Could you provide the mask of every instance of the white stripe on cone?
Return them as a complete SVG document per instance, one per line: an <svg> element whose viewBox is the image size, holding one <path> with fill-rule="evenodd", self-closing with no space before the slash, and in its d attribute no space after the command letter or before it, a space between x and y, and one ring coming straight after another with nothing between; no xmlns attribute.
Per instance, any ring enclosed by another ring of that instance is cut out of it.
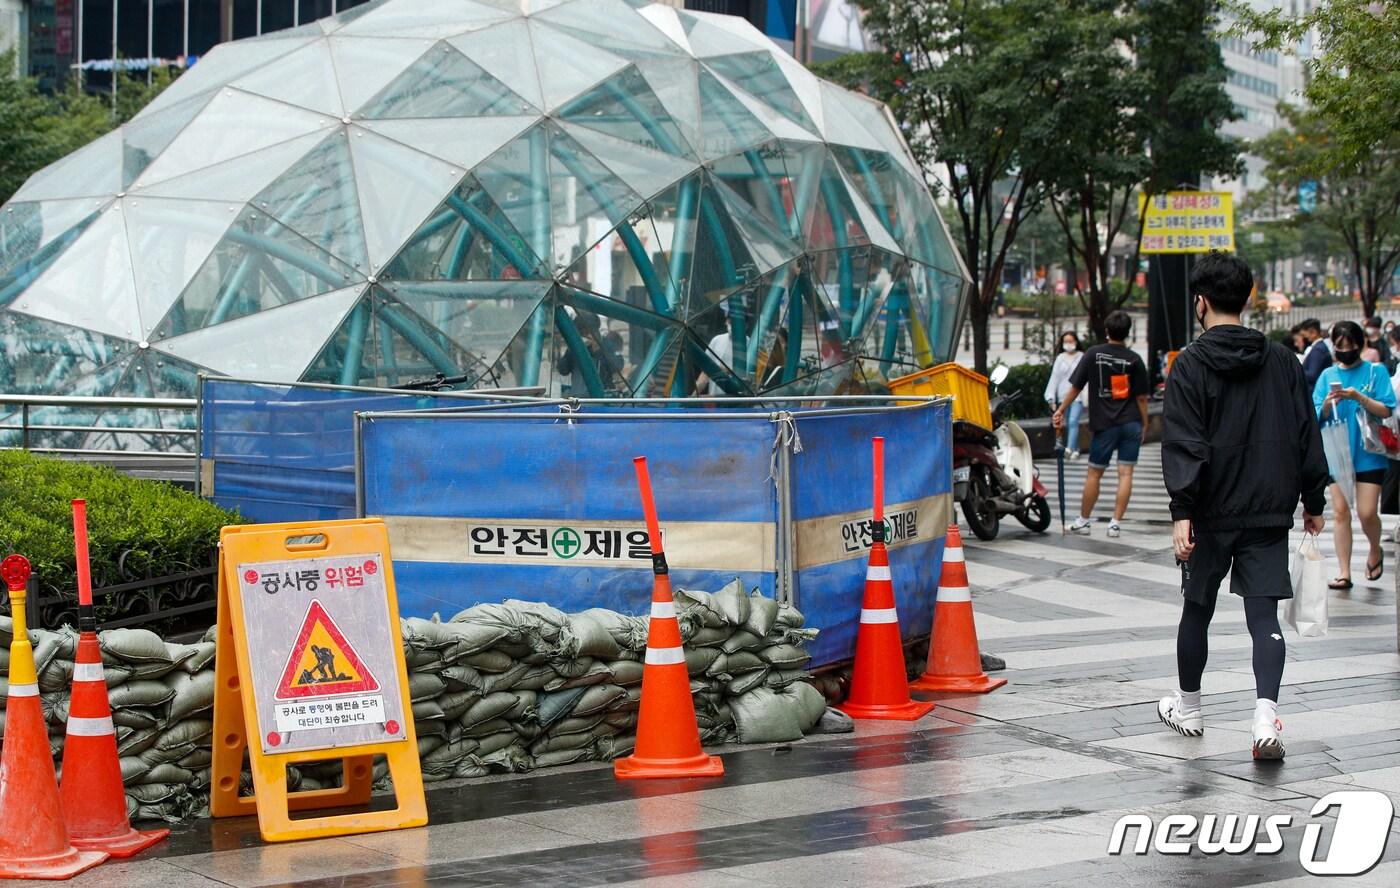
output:
<svg viewBox="0 0 1400 888"><path fill-rule="evenodd" d="M90 718L70 716L67 722L67 735L72 736L86 736L90 737L105 736L114 734L114 726L110 717Z"/></svg>
<svg viewBox="0 0 1400 888"><path fill-rule="evenodd" d="M8 697L39 697L39 692L37 684L10 684L8 687Z"/></svg>
<svg viewBox="0 0 1400 888"><path fill-rule="evenodd" d="M943 559L945 562L956 563L965 562L964 552L961 546L946 548Z"/></svg>
<svg viewBox="0 0 1400 888"><path fill-rule="evenodd" d="M673 601L652 601L650 615L653 618L674 618L676 614Z"/></svg>
<svg viewBox="0 0 1400 888"><path fill-rule="evenodd" d="M105 682L103 667L101 663L77 663L74 668L73 677L73 681L101 681Z"/></svg>
<svg viewBox="0 0 1400 888"><path fill-rule="evenodd" d="M971 599L970 588L966 586L951 587L945 586L940 586L937 595L937 601L941 603L970 602Z"/></svg>
<svg viewBox="0 0 1400 888"><path fill-rule="evenodd" d="M890 569L888 565L868 565L866 579L869 581L889 581L892 579Z"/></svg>
<svg viewBox="0 0 1400 888"><path fill-rule="evenodd" d="M898 621L896 608L874 609L868 609L862 608L860 622L867 624L876 624L897 623Z"/></svg>
<svg viewBox="0 0 1400 888"><path fill-rule="evenodd" d="M686 661L682 647L662 648L656 648L648 647L645 656L645 665L667 665L682 664Z"/></svg>

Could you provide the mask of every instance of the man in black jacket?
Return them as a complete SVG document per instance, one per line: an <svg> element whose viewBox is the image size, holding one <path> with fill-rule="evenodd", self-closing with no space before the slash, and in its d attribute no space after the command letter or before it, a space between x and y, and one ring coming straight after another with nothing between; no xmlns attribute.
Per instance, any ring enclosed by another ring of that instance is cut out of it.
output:
<svg viewBox="0 0 1400 888"><path fill-rule="evenodd" d="M1213 252L1199 259L1189 276L1195 315L1206 331L1177 357L1168 380L1164 409L1163 470L1174 522L1173 543L1182 572L1183 611L1177 639L1179 691L1160 700L1157 714L1166 725L1187 736L1201 735L1200 682L1207 658L1207 634L1221 580L1232 570L1231 591L1243 597L1248 627L1252 637L1257 699L1253 727L1253 754L1256 759L1283 758L1276 707L1286 651L1277 617L1279 599L1291 598L1288 534L1301 495L1306 532L1318 534L1323 526L1324 491L1330 479L1312 404L1298 361L1285 347L1242 325L1240 315L1254 283L1247 263L1229 254Z"/></svg>

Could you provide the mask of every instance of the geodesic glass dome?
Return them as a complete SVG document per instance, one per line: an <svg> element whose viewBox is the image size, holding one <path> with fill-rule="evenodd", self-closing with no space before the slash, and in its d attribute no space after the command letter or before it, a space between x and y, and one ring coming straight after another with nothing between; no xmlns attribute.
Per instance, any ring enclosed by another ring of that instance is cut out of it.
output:
<svg viewBox="0 0 1400 888"><path fill-rule="evenodd" d="M614 0L379 0L304 27L218 46L131 122L33 176L0 214L0 391L139 396L190 394L200 370L255 380L398 385L439 373L479 386L540 386L548 393L592 396L859 392L953 354L967 278L909 152L883 105L817 79L742 19Z"/></svg>

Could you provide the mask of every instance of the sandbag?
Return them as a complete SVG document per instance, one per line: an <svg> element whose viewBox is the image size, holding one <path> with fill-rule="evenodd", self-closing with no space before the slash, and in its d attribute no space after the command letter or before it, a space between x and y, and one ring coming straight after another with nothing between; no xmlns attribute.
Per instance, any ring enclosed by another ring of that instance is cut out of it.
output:
<svg viewBox="0 0 1400 888"><path fill-rule="evenodd" d="M755 590L750 596L750 615L743 628L751 634L761 638L766 637L773 630L779 611L779 604L776 600L764 597Z"/></svg>
<svg viewBox="0 0 1400 888"><path fill-rule="evenodd" d="M751 602L740 579L737 577L712 596L711 605L720 613L726 626L732 629L746 625L751 613Z"/></svg>
<svg viewBox="0 0 1400 888"><path fill-rule="evenodd" d="M621 651L622 647L607 626L587 613L572 616L570 620L570 628L576 640L575 652L578 656L609 659L615 658Z"/></svg>
<svg viewBox="0 0 1400 888"><path fill-rule="evenodd" d="M415 672L409 675L410 702L418 702L438 697L446 690L446 681L438 675L424 672Z"/></svg>
<svg viewBox="0 0 1400 888"><path fill-rule="evenodd" d="M733 713L739 742L746 743L786 742L799 739L804 735L802 729L803 707L795 693L789 694L788 689L777 691L764 687L757 687L732 699L730 705Z"/></svg>
<svg viewBox="0 0 1400 888"><path fill-rule="evenodd" d="M764 637L756 635L746 629L739 629L731 634L720 646L722 651L727 654L731 654L742 651L753 651L765 646L767 642Z"/></svg>
<svg viewBox="0 0 1400 888"><path fill-rule="evenodd" d="M471 690L480 693L482 685L482 675L475 668L462 664L458 664L444 668L439 674L449 691L460 691Z"/></svg>
<svg viewBox="0 0 1400 888"><path fill-rule="evenodd" d="M132 664L146 662L158 662L168 664L173 662L170 652L165 642L155 633L145 629L125 628L105 630L99 634L99 645L105 662L110 659L116 662Z"/></svg>
<svg viewBox="0 0 1400 888"><path fill-rule="evenodd" d="M469 729L483 723L502 717L516 707L519 701L515 694L507 692L497 692L485 696L470 707L458 720L464 729Z"/></svg>
<svg viewBox="0 0 1400 888"><path fill-rule="evenodd" d="M215 689L215 674L211 669L194 675L181 671L173 672L164 683L173 693L166 716L167 721L171 723L179 722L195 713L211 709L213 705Z"/></svg>
<svg viewBox="0 0 1400 888"><path fill-rule="evenodd" d="M114 711L127 708L141 708L150 709L161 706L174 698L176 692L160 681L145 679L133 679L109 691L109 704Z"/></svg>
<svg viewBox="0 0 1400 888"><path fill-rule="evenodd" d="M609 670L612 674L611 684L627 687L640 684L644 676L645 666L641 662L625 660L613 660L607 664Z"/></svg>
<svg viewBox="0 0 1400 888"><path fill-rule="evenodd" d="M482 673L503 673L517 665L515 661L507 655L498 651L488 650L484 650L461 657L458 661L474 668Z"/></svg>
<svg viewBox="0 0 1400 888"><path fill-rule="evenodd" d="M620 699L625 699L627 695L626 689L617 685L604 684L588 687L572 711L575 716L587 716L610 708Z"/></svg>
<svg viewBox="0 0 1400 888"><path fill-rule="evenodd" d="M538 753L534 755L534 767L539 768L555 767L589 760L593 757L592 749L586 747L574 749L564 749Z"/></svg>
<svg viewBox="0 0 1400 888"><path fill-rule="evenodd" d="M800 667L810 660L810 656L804 649L792 644L783 644L762 648L757 652L757 656L764 661L771 664L780 669L788 669Z"/></svg>
<svg viewBox="0 0 1400 888"><path fill-rule="evenodd" d="M577 703L583 696L589 688L579 687L557 691L541 693L538 698L537 719L541 726L546 730L553 724L569 715Z"/></svg>
<svg viewBox="0 0 1400 888"><path fill-rule="evenodd" d="M482 698L478 691L471 690L449 691L441 695L437 701L444 713L445 720L457 720L473 705Z"/></svg>
<svg viewBox="0 0 1400 888"><path fill-rule="evenodd" d="M570 678L560 678L547 682L542 690L551 691L612 682L613 678L612 671L606 663L595 661L591 667L584 673Z"/></svg>

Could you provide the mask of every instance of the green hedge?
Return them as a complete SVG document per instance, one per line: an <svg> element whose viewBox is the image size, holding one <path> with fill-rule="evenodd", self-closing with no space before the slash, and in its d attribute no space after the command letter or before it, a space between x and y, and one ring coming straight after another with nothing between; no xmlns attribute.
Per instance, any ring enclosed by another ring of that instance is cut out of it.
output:
<svg viewBox="0 0 1400 888"><path fill-rule="evenodd" d="M1026 363L1010 366L1008 377L999 388L1001 392L1007 394L1019 391L1021 395L1003 411L1003 416L1008 419L1016 420L1037 418L1050 416L1051 411L1043 396L1051 371L1051 365L1040 363ZM996 390L991 390L991 396L995 398Z"/></svg>
<svg viewBox="0 0 1400 888"><path fill-rule="evenodd" d="M137 577L162 576L209 565L222 526L239 522L239 517L173 485L128 477L109 469L16 451L0 451L0 554L16 552L27 557L44 586L76 594L76 582L71 500L79 497L87 502L93 588L113 585ZM121 574L117 563L125 553Z"/></svg>

